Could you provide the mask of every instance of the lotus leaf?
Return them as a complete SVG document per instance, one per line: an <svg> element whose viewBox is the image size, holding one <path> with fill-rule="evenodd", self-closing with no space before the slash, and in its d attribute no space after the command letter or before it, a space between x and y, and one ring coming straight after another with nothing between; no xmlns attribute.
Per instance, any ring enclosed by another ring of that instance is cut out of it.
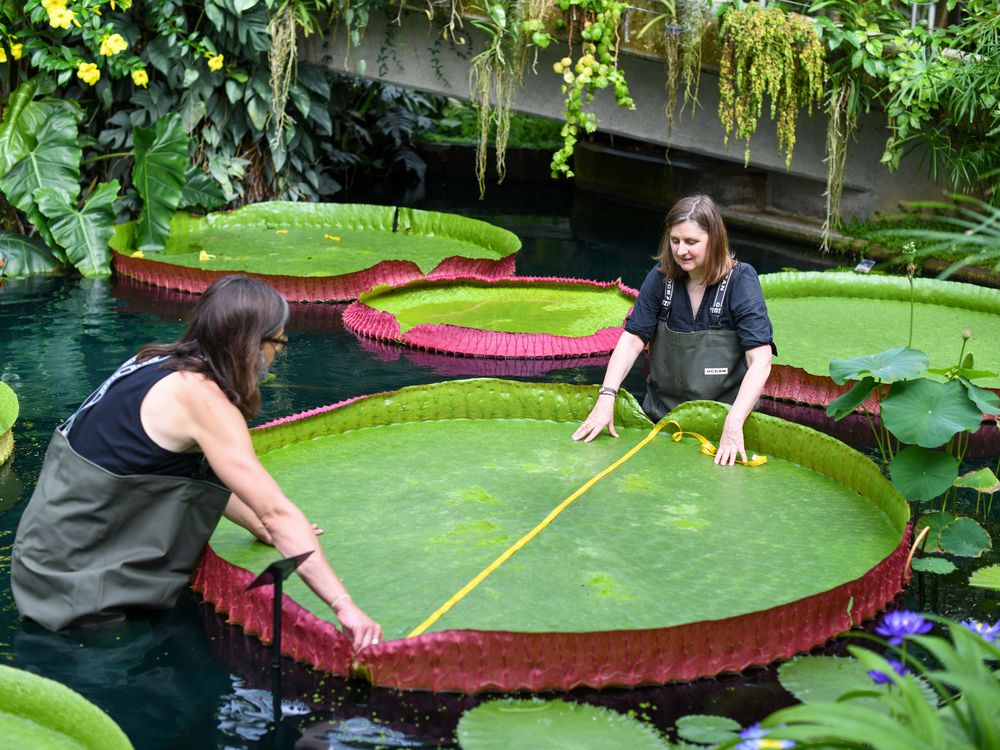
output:
<svg viewBox="0 0 1000 750"><path fill-rule="evenodd" d="M1000 491L1000 481L990 468L985 467L965 474L957 478L954 483L956 487L973 489L980 493L986 493L990 494Z"/></svg>
<svg viewBox="0 0 1000 750"><path fill-rule="evenodd" d="M940 546L943 551L950 554L966 557L978 557L993 546L989 533L973 519L965 517L959 517L943 527L940 533Z"/></svg>
<svg viewBox="0 0 1000 750"><path fill-rule="evenodd" d="M892 383L917 376L927 368L929 360L923 352L907 348L892 348L874 355L866 355L847 360L832 360L829 365L830 376L837 384L842 384L849 380L858 380L862 378L872 378L881 383Z"/></svg>
<svg viewBox="0 0 1000 750"><path fill-rule="evenodd" d="M955 381L940 383L921 378L916 380L894 383L889 394L882 402L882 418L887 428L902 442L930 448L941 446L959 432L978 430L982 419L982 413L976 405L970 401L962 384Z"/></svg>
<svg viewBox="0 0 1000 750"><path fill-rule="evenodd" d="M912 568L916 571L937 574L948 574L957 570L956 566L950 561L939 557L924 557L912 559Z"/></svg>
<svg viewBox="0 0 1000 750"><path fill-rule="evenodd" d="M970 577L969 582L971 586L988 589L996 591L1000 591L1000 565L993 565L975 570Z"/></svg>
<svg viewBox="0 0 1000 750"><path fill-rule="evenodd" d="M922 549L926 552L934 552L941 551L940 546L940 532L946 525L956 519L955 515L946 511L941 511L927 514L921 517L917 523L915 530L915 536L919 536L922 530L926 527L930 528L928 535L922 545Z"/></svg>
<svg viewBox="0 0 1000 750"><path fill-rule="evenodd" d="M459 722L456 733L462 750L510 750L514 748L529 748L536 750L669 750L669 745L654 729L636 720L605 708L561 701L517 700L508 699L485 703L464 714Z"/></svg>
<svg viewBox="0 0 1000 750"><path fill-rule="evenodd" d="M952 455L938 451L933 451L917 446L910 446L897 453L889 467L889 473L894 483L907 499L916 502L926 501L938 496L950 488L958 475L959 463Z"/></svg>
<svg viewBox="0 0 1000 750"><path fill-rule="evenodd" d="M962 377L958 380L965 386L968 396L984 414L1000 414L1000 396L990 391L984 389L972 383L966 377Z"/></svg>
<svg viewBox="0 0 1000 750"><path fill-rule="evenodd" d="M847 392L830 402L826 410L827 415L837 419L841 419L850 414L867 399L877 385L875 379L869 376L865 376L860 380Z"/></svg>
<svg viewBox="0 0 1000 750"><path fill-rule="evenodd" d="M0 733L5 747L38 750L131 750L132 745L117 724L96 706L78 693L59 683L22 670L0 665Z"/></svg>

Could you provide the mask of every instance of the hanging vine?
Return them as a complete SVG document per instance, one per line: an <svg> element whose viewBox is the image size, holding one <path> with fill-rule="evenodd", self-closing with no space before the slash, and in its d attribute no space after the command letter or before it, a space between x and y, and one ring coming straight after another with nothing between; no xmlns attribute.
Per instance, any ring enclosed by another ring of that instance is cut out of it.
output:
<svg viewBox="0 0 1000 750"><path fill-rule="evenodd" d="M766 95L770 100L770 116L776 121L779 151L784 152L786 169L790 164L796 140L795 131L798 113L804 106L811 115L813 107L822 104L825 65L823 48L811 19L794 13L786 14L777 5L764 9L754 3L740 8L730 7L725 10L719 29L721 46L719 116L725 131L725 144L733 133L738 141L746 141L745 162L749 163L750 153L749 140L756 131Z"/></svg>
<svg viewBox="0 0 1000 750"><path fill-rule="evenodd" d="M270 83L272 95L271 105L272 147L279 150L284 150L284 131L290 120L287 110L287 105L290 88L296 77L297 57L297 23L292 9L286 6L281 13L272 17L269 24L269 30L271 37L271 47L269 51Z"/></svg>
<svg viewBox="0 0 1000 750"><path fill-rule="evenodd" d="M702 60L702 41L709 22L712 4L710 0L681 0L679 12L680 37L679 44L680 59L679 64L679 73L685 87L683 109L689 105L693 108L697 104Z"/></svg>

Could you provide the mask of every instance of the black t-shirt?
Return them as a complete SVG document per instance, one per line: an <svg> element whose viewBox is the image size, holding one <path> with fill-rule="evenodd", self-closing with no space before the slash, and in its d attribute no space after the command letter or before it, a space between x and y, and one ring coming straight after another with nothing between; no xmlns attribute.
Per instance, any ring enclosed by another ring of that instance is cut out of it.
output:
<svg viewBox="0 0 1000 750"><path fill-rule="evenodd" d="M741 262L733 269L720 322L723 328L736 331L743 351L770 344L774 353L773 331L758 277L752 266ZM625 324L625 330L649 343L655 333L658 315L664 294L665 280L658 263L648 274L640 289L638 297ZM718 285L707 287L696 318L683 280L677 280L674 284L672 303L667 323L672 330L682 332L706 330L709 326L709 309L715 298Z"/></svg>

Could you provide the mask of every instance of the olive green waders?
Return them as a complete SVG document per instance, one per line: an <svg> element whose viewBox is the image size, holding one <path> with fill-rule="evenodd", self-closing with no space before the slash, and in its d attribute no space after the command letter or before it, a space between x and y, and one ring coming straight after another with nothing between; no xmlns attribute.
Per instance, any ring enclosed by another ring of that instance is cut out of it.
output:
<svg viewBox="0 0 1000 750"><path fill-rule="evenodd" d="M643 408L647 415L656 423L680 403L693 400L712 400L732 404L735 400L747 369L746 359L736 331L722 328L720 323L732 270L719 285L709 313L709 328L701 331L682 332L671 330L667 322L672 302L674 279L667 279L655 331L650 344L649 359L650 371Z"/></svg>
<svg viewBox="0 0 1000 750"><path fill-rule="evenodd" d="M229 489L203 479L158 475L115 475L79 455L71 446L67 437L76 415L56 430L47 451L37 486L19 524L12 555L12 588L19 613L52 630L120 621L131 608L161 609L173 606L188 580L229 499ZM77 413L98 401L112 381L138 368L131 360L85 401ZM137 365L147 366L160 358Z"/></svg>

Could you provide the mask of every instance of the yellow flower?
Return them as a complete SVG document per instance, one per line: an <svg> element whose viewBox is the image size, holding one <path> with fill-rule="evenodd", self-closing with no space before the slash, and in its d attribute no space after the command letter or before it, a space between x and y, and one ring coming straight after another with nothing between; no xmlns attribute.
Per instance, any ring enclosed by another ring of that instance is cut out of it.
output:
<svg viewBox="0 0 1000 750"><path fill-rule="evenodd" d="M286 235L288 234L288 230L286 229L279 229L274 232L278 235Z"/></svg>
<svg viewBox="0 0 1000 750"><path fill-rule="evenodd" d="M127 49L128 45L127 41L118 33L107 35L102 39L100 47L100 54L109 57L117 54Z"/></svg>
<svg viewBox="0 0 1000 750"><path fill-rule="evenodd" d="M216 71L220 70L223 66L224 58L223 54L216 54L218 55L208 57L208 66L211 71Z"/></svg>
<svg viewBox="0 0 1000 750"><path fill-rule="evenodd" d="M11 57L15 60L20 60L23 55L23 44L21 43L10 44Z"/></svg>
<svg viewBox="0 0 1000 750"><path fill-rule="evenodd" d="M50 26L56 28L69 29L71 23L76 22L74 11L68 9L63 5L57 5L48 10Z"/></svg>
<svg viewBox="0 0 1000 750"><path fill-rule="evenodd" d="M333 236L328 234L324 234L322 238L338 242L342 239L338 236Z"/></svg>
<svg viewBox="0 0 1000 750"><path fill-rule="evenodd" d="M77 76L86 83L91 86L95 85L99 80L101 75L95 63L81 63L78 67Z"/></svg>
<svg viewBox="0 0 1000 750"><path fill-rule="evenodd" d="M6 63L7 61L7 57L6 53L2 47L0 47L0 63Z"/></svg>
<svg viewBox="0 0 1000 750"><path fill-rule="evenodd" d="M44 9L50 14L54 8L66 8L66 0L42 0L41 4Z"/></svg>
<svg viewBox="0 0 1000 750"><path fill-rule="evenodd" d="M134 85L143 87L147 87L149 79L146 70L142 69L132 71L131 75Z"/></svg>
<svg viewBox="0 0 1000 750"><path fill-rule="evenodd" d="M131 254L131 257L134 258L143 259L144 255L143 251L139 250L137 250Z"/></svg>
<svg viewBox="0 0 1000 750"><path fill-rule="evenodd" d="M205 262L216 257L216 256L208 253L204 250L201 250L199 256L199 262Z"/></svg>

